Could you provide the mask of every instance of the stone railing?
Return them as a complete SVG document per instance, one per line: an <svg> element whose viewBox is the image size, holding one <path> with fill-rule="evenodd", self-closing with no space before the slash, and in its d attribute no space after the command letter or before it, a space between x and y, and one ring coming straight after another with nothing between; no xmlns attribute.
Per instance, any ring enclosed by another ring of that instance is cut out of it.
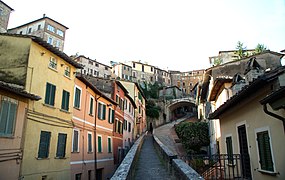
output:
<svg viewBox="0 0 285 180"><path fill-rule="evenodd" d="M115 172L111 179L112 180L128 180L133 179L135 170L135 166L137 162L139 155L144 139L145 135L143 135L138 139L136 141L123 160L120 165Z"/></svg>
<svg viewBox="0 0 285 180"><path fill-rule="evenodd" d="M175 154L170 150L169 150L167 146L165 146L154 134L154 145L158 151L159 155L163 158L164 162L166 163L167 169L172 175L174 177L177 179L186 180L195 179L203 180L204 178L200 175L193 169L187 164L182 160L177 158L177 155Z"/></svg>

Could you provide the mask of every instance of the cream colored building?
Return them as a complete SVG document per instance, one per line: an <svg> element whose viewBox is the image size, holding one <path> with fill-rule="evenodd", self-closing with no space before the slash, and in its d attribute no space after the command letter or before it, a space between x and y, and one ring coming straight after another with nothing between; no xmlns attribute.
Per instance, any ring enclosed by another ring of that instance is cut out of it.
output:
<svg viewBox="0 0 285 180"><path fill-rule="evenodd" d="M99 62L95 60L89 58L82 55L81 55L77 57L76 56L74 60L82 65L83 65L83 69L78 70L78 72L81 72L82 74L91 76L95 77L106 78L110 79L111 77L112 71L112 67L109 66Z"/></svg>
<svg viewBox="0 0 285 180"><path fill-rule="evenodd" d="M240 168L241 178L254 179L285 179L285 153L281 150L285 149L284 137L285 131L285 113L284 109L285 103L284 90L285 84L285 67L280 67L263 75L250 84L245 86L239 93L232 96L231 98L209 115L209 119L220 119L221 137L219 141L220 149L221 154L241 154L240 164L235 163L236 166L228 167L229 168Z"/></svg>
<svg viewBox="0 0 285 180"><path fill-rule="evenodd" d="M74 90L74 80L76 72L76 68L82 68L79 64L75 62L68 56L52 46L38 37L32 36L9 34L0 34L1 48L0 65L2 69L1 79L21 86L25 91L43 97L38 101L29 101L26 115L27 121L25 126L22 163L21 167L20 178L31 179L70 179L70 154L73 124L72 123L72 106Z"/></svg>
<svg viewBox="0 0 285 180"><path fill-rule="evenodd" d="M44 14L42 18L32 21L14 28L10 29L8 29L8 33L12 34L31 35L36 36L41 38L48 43L62 51L64 50L64 46L65 40L66 30L69 28L62 24L48 17Z"/></svg>

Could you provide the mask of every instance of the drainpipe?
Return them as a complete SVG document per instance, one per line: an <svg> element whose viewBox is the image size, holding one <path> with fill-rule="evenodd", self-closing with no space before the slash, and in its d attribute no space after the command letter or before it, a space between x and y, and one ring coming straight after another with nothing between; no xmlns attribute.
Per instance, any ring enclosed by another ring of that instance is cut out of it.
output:
<svg viewBox="0 0 285 180"><path fill-rule="evenodd" d="M267 106L267 104L263 104L263 109L265 113L269 115L282 121L283 122L283 126L284 132L285 134L285 118L276 114L275 114L272 112L268 111Z"/></svg>
<svg viewBox="0 0 285 180"><path fill-rule="evenodd" d="M94 175L95 180L96 180L97 172L96 173L97 169L97 144L96 141L97 143L96 131L97 133L96 129L97 115L98 107L97 109L98 105L98 99L102 97L100 96L96 98L96 95L95 97L95 110L94 115L95 119L94 134L94 170L95 168L94 172L95 176Z"/></svg>

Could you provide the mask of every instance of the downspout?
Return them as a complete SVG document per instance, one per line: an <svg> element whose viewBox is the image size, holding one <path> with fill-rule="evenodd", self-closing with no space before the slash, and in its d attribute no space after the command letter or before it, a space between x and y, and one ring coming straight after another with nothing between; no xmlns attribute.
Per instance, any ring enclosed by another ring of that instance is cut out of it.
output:
<svg viewBox="0 0 285 180"><path fill-rule="evenodd" d="M283 122L283 126L284 132L285 134L285 118L276 114L272 113L273 112L268 111L267 106L267 104L263 104L263 109L265 113L269 115L282 121Z"/></svg>
<svg viewBox="0 0 285 180"><path fill-rule="evenodd" d="M94 173L95 174L94 179L96 180L97 172L96 173L97 169L97 142L96 144L97 140L96 133L97 132L96 130L97 118L97 114L98 108L97 110L98 103L97 103L99 98L101 98L101 97L100 95L97 99L95 95L95 110L94 115L95 119L94 130L94 170L95 168Z"/></svg>

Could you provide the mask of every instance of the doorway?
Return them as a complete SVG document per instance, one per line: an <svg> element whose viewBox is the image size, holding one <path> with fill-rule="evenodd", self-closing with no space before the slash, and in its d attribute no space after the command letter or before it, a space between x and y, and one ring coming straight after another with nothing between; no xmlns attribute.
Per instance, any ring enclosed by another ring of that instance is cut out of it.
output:
<svg viewBox="0 0 285 180"><path fill-rule="evenodd" d="M242 177L247 179L251 179L251 171L250 158L248 149L247 136L246 132L246 128L245 123L244 125L238 126L238 131L239 143L241 159L241 163Z"/></svg>

